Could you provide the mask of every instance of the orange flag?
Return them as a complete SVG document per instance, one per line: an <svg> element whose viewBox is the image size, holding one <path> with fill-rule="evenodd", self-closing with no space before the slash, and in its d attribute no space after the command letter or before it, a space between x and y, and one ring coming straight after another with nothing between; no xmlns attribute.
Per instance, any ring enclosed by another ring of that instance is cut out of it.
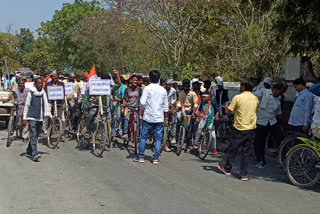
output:
<svg viewBox="0 0 320 214"><path fill-rule="evenodd" d="M93 66L89 73L89 79L93 77L94 79L97 75L96 70L96 68L94 64Z"/></svg>

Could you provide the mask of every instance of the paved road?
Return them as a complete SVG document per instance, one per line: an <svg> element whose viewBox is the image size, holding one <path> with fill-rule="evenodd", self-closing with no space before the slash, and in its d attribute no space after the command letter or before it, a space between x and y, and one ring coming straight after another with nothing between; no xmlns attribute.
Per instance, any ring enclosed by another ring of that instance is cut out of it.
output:
<svg viewBox="0 0 320 214"><path fill-rule="evenodd" d="M172 153L162 154L159 166L155 166L148 162L141 164L132 162L132 156L128 151L117 148L105 153L103 158L97 158L87 151L76 150L76 141L61 144L60 149L52 150L43 145L39 145L39 151L44 154L40 163L35 163L23 156L26 146L19 142L14 142L10 148L5 147L4 131L0 131L0 214L62 214L66 213L83 214L117 214L122 213L126 214L137 213L141 214L160 213L182 213L186 214L201 213L224 213L231 214L250 213L248 214L279 213L320 213L320 191L319 186L310 190L300 189L289 184L282 170L274 166L277 163L272 163L264 169L256 169L252 162L248 182L241 182L237 176L238 168L235 168L235 175L227 177L219 172L216 166L221 157L217 158L210 157L205 161L201 161L196 157L189 154L183 154L179 157ZM147 155L151 155L149 150Z"/></svg>

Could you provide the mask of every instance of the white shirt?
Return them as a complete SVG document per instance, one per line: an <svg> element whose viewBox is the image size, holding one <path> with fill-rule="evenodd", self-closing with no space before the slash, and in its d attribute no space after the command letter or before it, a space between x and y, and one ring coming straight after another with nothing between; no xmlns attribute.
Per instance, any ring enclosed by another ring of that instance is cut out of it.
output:
<svg viewBox="0 0 320 214"><path fill-rule="evenodd" d="M176 100L176 91L172 86L169 91L167 93L168 98L168 102L172 104L173 106L175 104Z"/></svg>
<svg viewBox="0 0 320 214"><path fill-rule="evenodd" d="M143 120L150 123L159 123L164 122L164 112L168 112L168 104L167 91L162 87L158 84L152 83L150 84L144 88L143 93L140 99L140 104L144 109L144 111Z"/></svg>

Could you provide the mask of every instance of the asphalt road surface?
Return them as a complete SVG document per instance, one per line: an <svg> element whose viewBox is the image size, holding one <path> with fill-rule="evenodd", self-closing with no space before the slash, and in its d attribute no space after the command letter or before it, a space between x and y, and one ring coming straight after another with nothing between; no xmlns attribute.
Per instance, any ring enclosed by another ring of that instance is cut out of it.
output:
<svg viewBox="0 0 320 214"><path fill-rule="evenodd" d="M200 161L197 157L183 152L179 158L173 153L162 153L159 165L153 165L148 161L142 164L132 162L132 150L115 148L109 152L105 152L103 158L97 158L87 151L80 151L75 141L71 141L61 144L59 149L52 150L41 144L38 146L42 156L39 163L35 163L23 155L27 146L21 142L15 141L9 149L5 147L6 137L6 130L1 130L0 135L0 170L0 214L66 214L70 213L79 214L129 214L133 213L146 214L162 213L187 214L199 213L254 214L272 213L277 214L313 213L320 214L320 190L319 185L311 189L300 189L290 184L284 173L274 161L270 161L265 169L255 169L253 159L250 164L249 175L249 181L243 182L239 180L239 170L237 162L231 177L220 173L217 167L217 163L222 157L215 158L210 155L206 161ZM147 150L147 160L151 155L151 151Z"/></svg>

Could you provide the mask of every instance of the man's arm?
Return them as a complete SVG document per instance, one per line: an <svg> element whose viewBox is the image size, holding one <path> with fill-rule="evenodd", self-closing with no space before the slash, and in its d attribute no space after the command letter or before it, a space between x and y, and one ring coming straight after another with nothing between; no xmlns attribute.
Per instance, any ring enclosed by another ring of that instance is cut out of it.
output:
<svg viewBox="0 0 320 214"><path fill-rule="evenodd" d="M310 119L310 115L312 111L313 103L313 96L306 96L306 99L304 101L304 108L305 106L304 115L304 127L307 127L309 123Z"/></svg>
<svg viewBox="0 0 320 214"><path fill-rule="evenodd" d="M226 105L224 106L225 110L225 113L228 115L230 115L236 108L238 100L238 96L235 96L232 100L230 104L231 105Z"/></svg>
<svg viewBox="0 0 320 214"><path fill-rule="evenodd" d="M114 70L113 73L116 74L118 84L117 82L117 85L121 86L121 80L120 75L118 70Z"/></svg>
<svg viewBox="0 0 320 214"><path fill-rule="evenodd" d="M145 88L140 99L140 106L143 108L145 108L149 95L149 91L148 88Z"/></svg>

